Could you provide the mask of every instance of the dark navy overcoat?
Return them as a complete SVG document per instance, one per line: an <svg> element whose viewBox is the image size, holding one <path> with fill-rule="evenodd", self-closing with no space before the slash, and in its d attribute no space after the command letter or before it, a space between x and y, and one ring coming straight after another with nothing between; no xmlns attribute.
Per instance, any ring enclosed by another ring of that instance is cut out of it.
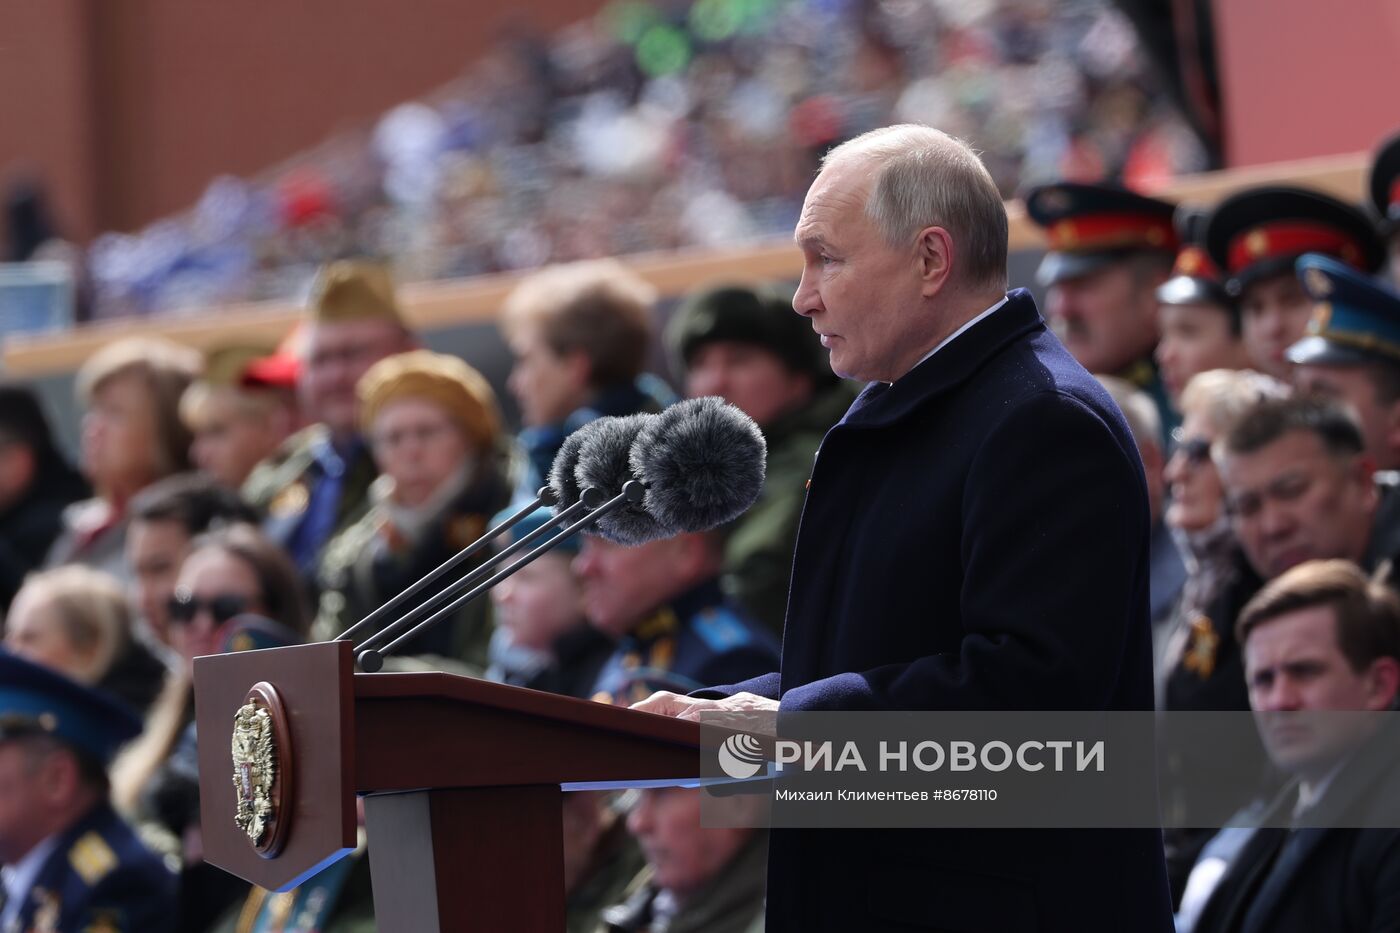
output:
<svg viewBox="0 0 1400 933"><path fill-rule="evenodd" d="M1149 510L1141 463L1132 435L1111 398L1048 331L1028 292L1017 289L1007 302L892 385L871 384L826 437L815 459L796 549L779 673L697 694L716 696L745 690L781 700L781 710L1150 710L1153 702L1148 601ZM767 918L770 932L907 930L1153 933L1172 929L1161 839L1158 830L827 830L775 830L770 852Z"/></svg>

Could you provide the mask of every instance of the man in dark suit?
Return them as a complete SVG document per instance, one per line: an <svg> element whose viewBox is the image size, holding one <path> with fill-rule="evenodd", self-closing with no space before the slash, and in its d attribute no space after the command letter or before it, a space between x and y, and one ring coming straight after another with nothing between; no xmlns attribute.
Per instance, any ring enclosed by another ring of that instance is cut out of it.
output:
<svg viewBox="0 0 1400 933"><path fill-rule="evenodd" d="M1302 563L1266 585L1245 608L1236 627L1243 649L1250 700L1266 750L1278 769L1294 777L1252 835L1234 855L1194 927L1194 933L1286 933L1323 930L1339 933L1396 929L1400 924L1400 806L1393 791L1400 776L1400 746L1390 720L1400 686L1400 599L1347 561L1334 560Z"/></svg>
<svg viewBox="0 0 1400 933"><path fill-rule="evenodd" d="M962 143L925 126L878 130L833 150L809 192L795 234L806 261L793 308L811 320L838 374L871 382L826 438L813 466L796 550L780 672L685 697L658 693L640 708L695 719L702 710L1148 710L1153 704L1148 613L1149 511L1142 468L1132 435L1108 395L1047 330L1028 292L1006 292L1007 218L997 189L976 155ZM1159 931L1171 929L1160 831L909 830L779 830L771 833L768 930Z"/></svg>

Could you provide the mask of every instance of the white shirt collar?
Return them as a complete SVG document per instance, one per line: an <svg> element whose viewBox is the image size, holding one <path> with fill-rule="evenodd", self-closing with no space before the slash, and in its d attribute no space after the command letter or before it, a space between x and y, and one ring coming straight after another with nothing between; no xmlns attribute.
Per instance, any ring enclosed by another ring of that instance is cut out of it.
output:
<svg viewBox="0 0 1400 933"><path fill-rule="evenodd" d="M0 915L0 930L6 929L16 921L33 885L43 866L58 844L60 834L53 834L40 842L15 864L0 867L0 882L4 885L6 896L5 910Z"/></svg>
<svg viewBox="0 0 1400 933"><path fill-rule="evenodd" d="M941 341L915 364L911 371L928 360L958 337L1005 305L1009 299L1008 295L966 322L951 334Z"/></svg>

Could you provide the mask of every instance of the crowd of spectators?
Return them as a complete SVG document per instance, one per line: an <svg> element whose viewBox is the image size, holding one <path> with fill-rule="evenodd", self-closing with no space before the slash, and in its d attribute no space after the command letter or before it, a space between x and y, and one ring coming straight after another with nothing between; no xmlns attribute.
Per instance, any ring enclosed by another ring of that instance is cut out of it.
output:
<svg viewBox="0 0 1400 933"><path fill-rule="evenodd" d="M819 157L836 142L888 122L924 122L965 138L979 149L1006 197L1049 179L1123 179L1136 187L1152 187L1170 176L1207 167L1207 156L1150 71L1128 20L1107 0L911 0L700 0L679 4L616 0L597 15L551 35L513 34L448 87L387 112L374 125L339 137L255 178L217 177L190 211L138 230L100 235L86 256L93 318L192 310L243 300L300 298L319 263L357 255L391 257L401 281L441 279L657 250L739 244L789 233Z"/></svg>

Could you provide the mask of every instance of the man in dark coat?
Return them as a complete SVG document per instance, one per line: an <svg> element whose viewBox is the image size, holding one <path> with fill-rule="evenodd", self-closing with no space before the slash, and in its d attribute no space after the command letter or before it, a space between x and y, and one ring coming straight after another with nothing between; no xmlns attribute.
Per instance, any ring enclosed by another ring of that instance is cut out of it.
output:
<svg viewBox="0 0 1400 933"><path fill-rule="evenodd" d="M1393 711L1400 686L1400 599L1348 561L1331 560L1302 563L1266 585L1242 612L1235 634L1243 647L1250 699L1268 755L1280 770L1294 779L1277 798L1257 829L1229 860L1218 884L1192 928L1198 933L1290 933L1294 931L1372 931L1396 929L1400 921L1400 804L1394 793L1400 762ZM1233 826L1222 833L1249 832Z"/></svg>
<svg viewBox="0 0 1400 933"><path fill-rule="evenodd" d="M1106 393L1047 330L1028 292L1005 292L1006 215L986 168L964 144L923 126L883 129L833 150L808 194L796 233L806 264L793 307L813 322L837 374L872 381L824 441L814 464L797 545L780 672L686 697L660 693L639 705L651 711L696 718L703 709L862 710L1148 710L1152 705L1148 585L1149 512L1142 469L1132 435ZM814 830L774 830L770 845L767 923L770 931L925 929L976 931L1165 931L1171 926L1160 831Z"/></svg>

